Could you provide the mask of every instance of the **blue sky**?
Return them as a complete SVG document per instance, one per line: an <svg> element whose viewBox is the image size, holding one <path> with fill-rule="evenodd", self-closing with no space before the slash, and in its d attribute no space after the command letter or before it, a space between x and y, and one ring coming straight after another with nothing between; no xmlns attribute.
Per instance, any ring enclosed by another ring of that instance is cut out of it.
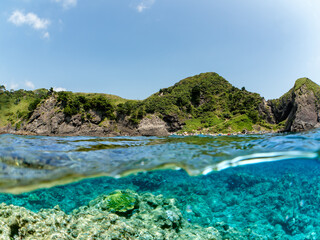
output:
<svg viewBox="0 0 320 240"><path fill-rule="evenodd" d="M320 0L267 0L263 1L251 0L94 0L2 0L0 12L0 83L15 89L55 88L81 92L98 92L114 94L131 99L143 99L162 88L170 86L183 78L205 72L216 72L238 87L245 86L247 90L258 92L267 99L277 98L291 88L297 78L308 77L320 85Z"/></svg>

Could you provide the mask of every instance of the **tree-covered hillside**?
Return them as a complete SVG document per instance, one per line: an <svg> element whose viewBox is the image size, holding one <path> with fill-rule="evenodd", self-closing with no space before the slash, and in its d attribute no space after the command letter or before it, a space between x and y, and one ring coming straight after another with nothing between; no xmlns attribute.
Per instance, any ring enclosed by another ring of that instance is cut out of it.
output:
<svg viewBox="0 0 320 240"><path fill-rule="evenodd" d="M258 94L246 91L245 88L239 89L233 86L227 81L216 73L203 73L180 81L173 86L168 88L162 89L142 102L146 113L160 113L163 115L177 115L186 125L182 131L190 131L194 129L202 129L207 128L208 131L215 132L231 132L240 131L244 129L251 130L254 124L260 124L267 126L259 114L258 108L263 98Z"/></svg>
<svg viewBox="0 0 320 240"><path fill-rule="evenodd" d="M139 101L135 100L127 100L113 95L103 94L95 94L64 92L54 92L53 89L47 90L43 89L32 91L26 91L22 90L14 91L8 91L2 85L0 91L0 102L1 106L0 119L0 126L5 126L9 124L14 127L19 128L21 122L27 122L36 108L49 97L55 97L57 102L55 108L66 116L66 119L71 118L76 115L81 115L81 121L89 123L92 119L92 114L98 114L100 122L106 120L115 124L125 121L133 127L137 126L143 118L155 115L167 122L173 120L179 123L178 125L183 127L179 130L190 132L197 130L204 132L222 132L226 133L237 132L245 130L262 129L276 127L266 123L264 116L259 113L259 107L264 99L259 94L248 92L245 88L239 89L233 86L226 80L216 73L204 73L184 79L172 86L167 88L161 89L156 93L144 100ZM170 131L176 131L180 128L174 128ZM96 120L94 124L100 124Z"/></svg>

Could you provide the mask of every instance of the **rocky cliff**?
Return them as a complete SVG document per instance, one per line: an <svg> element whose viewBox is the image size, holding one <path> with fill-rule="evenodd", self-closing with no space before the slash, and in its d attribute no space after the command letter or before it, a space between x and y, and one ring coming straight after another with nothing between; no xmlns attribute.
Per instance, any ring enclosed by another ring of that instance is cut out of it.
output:
<svg viewBox="0 0 320 240"><path fill-rule="evenodd" d="M118 120L108 120L107 118L103 119L101 112L92 110L87 111L90 115L90 119L85 118L80 114L76 114L72 116L66 115L62 110L63 108L57 100L57 96L53 94L52 96L47 99L35 109L29 120L25 124L20 131L29 133L33 133L37 135L75 135L98 136L107 136L128 135L132 136L136 135L149 136L167 136L173 130L177 130L171 126L175 122L171 119L165 121L156 115L148 115L141 120L139 124L133 124L125 117Z"/></svg>
<svg viewBox="0 0 320 240"><path fill-rule="evenodd" d="M269 100L267 104L271 110L271 114L268 115L270 119L268 120L271 122L273 121L278 124L282 122L284 126L282 130L286 132L295 132L313 129L314 128L320 127L320 87L309 79L307 78L301 78L296 81L294 87L288 92L278 99L274 100Z"/></svg>

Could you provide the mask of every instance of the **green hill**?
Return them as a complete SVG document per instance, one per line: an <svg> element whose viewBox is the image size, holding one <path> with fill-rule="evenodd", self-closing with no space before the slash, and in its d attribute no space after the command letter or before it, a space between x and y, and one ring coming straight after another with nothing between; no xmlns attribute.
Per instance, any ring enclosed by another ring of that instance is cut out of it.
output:
<svg viewBox="0 0 320 240"><path fill-rule="evenodd" d="M252 130L252 126L262 121L259 116L258 107L263 98L258 94L246 91L245 88L239 89L233 86L227 81L216 73L204 73L182 80L171 87L163 89L143 101L146 113L159 113L163 115L177 115L180 120L186 122L182 130L188 132L197 129L205 129L210 132L231 132L242 131L243 129Z"/></svg>

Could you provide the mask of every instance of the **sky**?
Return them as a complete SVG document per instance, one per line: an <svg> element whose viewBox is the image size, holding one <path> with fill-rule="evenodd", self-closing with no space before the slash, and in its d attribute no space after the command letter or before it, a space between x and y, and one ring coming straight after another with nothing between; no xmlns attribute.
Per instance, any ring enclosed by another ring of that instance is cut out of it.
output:
<svg viewBox="0 0 320 240"><path fill-rule="evenodd" d="M182 79L205 72L216 72L235 86L240 88L244 86L247 90L259 93L267 99L277 98L293 87L295 80L301 77L307 77L320 85L320 0L314 0L174 0L2 0L0 11L0 85L5 85L7 89L32 89L53 87L57 90L65 90L77 92L94 92L114 94L129 99L144 99L160 89L171 86Z"/></svg>

